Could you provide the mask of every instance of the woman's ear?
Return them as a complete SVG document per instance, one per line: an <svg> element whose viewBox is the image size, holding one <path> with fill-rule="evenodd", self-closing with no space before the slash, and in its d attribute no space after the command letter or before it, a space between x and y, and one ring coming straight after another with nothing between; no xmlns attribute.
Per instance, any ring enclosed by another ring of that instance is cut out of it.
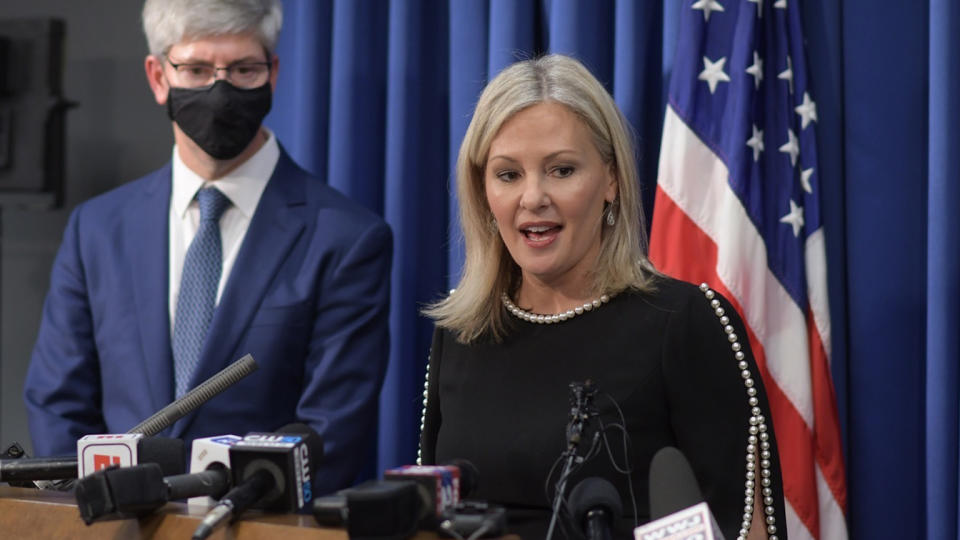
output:
<svg viewBox="0 0 960 540"><path fill-rule="evenodd" d="M617 198L619 194L619 181L615 165L612 161L607 168L608 183L604 198L609 203L613 203Z"/></svg>

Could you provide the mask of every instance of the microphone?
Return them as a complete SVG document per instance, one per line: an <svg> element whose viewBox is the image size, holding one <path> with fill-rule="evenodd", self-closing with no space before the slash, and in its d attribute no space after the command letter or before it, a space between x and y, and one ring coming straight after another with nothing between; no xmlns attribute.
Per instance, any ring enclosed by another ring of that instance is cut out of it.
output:
<svg viewBox="0 0 960 540"><path fill-rule="evenodd" d="M455 458L446 463L445 465L457 467L460 475L460 498L462 499L470 496L475 493L479 486L479 472L475 465L468 460L461 458Z"/></svg>
<svg viewBox="0 0 960 540"><path fill-rule="evenodd" d="M113 465L124 467L145 463L159 463L166 474L170 475L183 473L183 440L164 437L146 437L140 433L130 434L116 434L88 435L80 438L77 443L77 473L75 477L81 478L107 467Z"/></svg>
<svg viewBox="0 0 960 540"><path fill-rule="evenodd" d="M613 526L622 515L622 501L617 489L606 479L598 477L588 477L579 482L572 490L569 499L569 503L573 516L575 524L580 531L584 532L589 540L612 540L612 534Z"/></svg>
<svg viewBox="0 0 960 540"><path fill-rule="evenodd" d="M177 475L165 477L160 466L152 463L127 467L112 466L94 473L78 481L76 486L75 495L82 519L88 525L101 520L139 517L160 508L170 501L189 497L208 496L218 498L226 492L230 485L230 471L223 467L217 467L198 473Z"/></svg>
<svg viewBox="0 0 960 540"><path fill-rule="evenodd" d="M73 484L65 485L49 482L76 479L79 474L85 474L83 461L77 457L85 454L89 461L88 471L92 473L95 462L102 468L113 464L126 466L138 463L159 463L166 474L179 474L183 472L183 440L160 437L144 437L138 434L131 439L115 439L131 437L127 435L94 435L85 437L78 441L78 446L83 442L80 453L74 456L35 458L0 459L0 482L34 482L38 487L58 489L62 486L68 489ZM117 443L115 444L101 444L99 438ZM82 448L88 449L85 453Z"/></svg>
<svg viewBox="0 0 960 540"><path fill-rule="evenodd" d="M247 354L211 377L147 419L130 429L127 433L141 433L145 435L154 435L167 428L178 420L254 371L259 367L251 355Z"/></svg>
<svg viewBox="0 0 960 540"><path fill-rule="evenodd" d="M447 464L438 466L404 466L385 471L383 481L370 481L338 492L334 495L318 498L313 505L313 514L318 523L325 526L346 527L350 538L403 538L411 535L417 530L446 530L444 526L454 531L467 531L487 524L489 529L502 531L505 527L505 518L499 529L482 520L488 516L486 503L461 503L460 498L474 492L478 483L478 471L472 463L463 459L456 459ZM504 518L504 511L500 509L499 517Z"/></svg>
<svg viewBox="0 0 960 540"><path fill-rule="evenodd" d="M445 510L454 506L460 501L461 471L460 467L449 465L408 465L390 469L384 471L384 481L413 481L419 486L427 507L432 510L432 515L437 516Z"/></svg>
<svg viewBox="0 0 960 540"><path fill-rule="evenodd" d="M691 535L697 535L704 540L723 540L723 537L710 510L701 493L691 466L680 450L672 447L664 447L657 452L651 462L649 478L651 521L635 529L633 537L637 540L655 540L674 534L682 534L685 538Z"/></svg>
<svg viewBox="0 0 960 540"><path fill-rule="evenodd" d="M592 402L598 391L591 378L583 382L574 381L569 384L569 399L571 407L566 433L567 447L560 457L564 464L559 477L556 483L553 497L551 518L546 535L546 540L552 540L553 534L560 512L568 480L574 469L574 464L578 458L582 461L583 457L577 454L578 448L582 444L590 419L598 415L598 411ZM599 439L600 432L594 431L594 444Z"/></svg>
<svg viewBox="0 0 960 540"><path fill-rule="evenodd" d="M407 538L417 531L424 519L432 513L433 506L429 502L420 483L413 480L395 480L385 481L371 480L354 487L342 490L336 494L316 499L313 503L313 515L319 525L331 527L346 527L350 540L396 538Z"/></svg>
<svg viewBox="0 0 960 540"><path fill-rule="evenodd" d="M229 448L243 438L235 435L222 435L207 438L193 439L189 473L199 473L212 468L223 469L230 469ZM216 504L216 501L207 496L196 496L188 499L187 504L207 508Z"/></svg>
<svg viewBox="0 0 960 540"><path fill-rule="evenodd" d="M250 433L229 448L231 472L234 487L209 511L194 533L193 540L203 540L228 519L235 519L250 507L274 511L297 511L312 501L312 482L310 463L311 459L318 460L322 457L322 441L315 431L304 424L291 424L274 433Z"/></svg>

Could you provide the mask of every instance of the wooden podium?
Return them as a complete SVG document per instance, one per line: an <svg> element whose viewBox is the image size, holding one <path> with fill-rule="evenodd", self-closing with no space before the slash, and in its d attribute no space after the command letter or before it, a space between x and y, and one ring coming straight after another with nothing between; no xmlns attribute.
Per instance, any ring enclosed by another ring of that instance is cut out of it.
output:
<svg viewBox="0 0 960 540"><path fill-rule="evenodd" d="M205 513L205 509L187 506L183 503L170 503L158 511L138 520L133 519L99 522L87 527L80 517L73 494L69 493L0 486L0 538L23 539L89 539L94 540L119 539L162 539L189 540ZM221 529L209 537L213 540L251 540L255 539L312 540L348 540L348 535L344 529L323 528L317 525L311 515L271 514L251 512L230 527ZM431 540L439 538L435 533L419 532L414 538L418 540Z"/></svg>

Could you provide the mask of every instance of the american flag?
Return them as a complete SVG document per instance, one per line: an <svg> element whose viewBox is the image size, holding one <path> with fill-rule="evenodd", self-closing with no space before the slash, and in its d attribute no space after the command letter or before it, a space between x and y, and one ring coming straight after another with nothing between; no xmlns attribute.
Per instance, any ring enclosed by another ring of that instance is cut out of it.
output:
<svg viewBox="0 0 960 540"><path fill-rule="evenodd" d="M846 490L840 432L829 364L830 334L824 237L820 213L815 132L817 109L808 85L798 0L682 0L680 30L663 132L651 238L650 258L662 272L695 283L706 282L733 302L748 327L749 338L769 396L782 467L787 508L787 531L791 539L846 539Z"/></svg>

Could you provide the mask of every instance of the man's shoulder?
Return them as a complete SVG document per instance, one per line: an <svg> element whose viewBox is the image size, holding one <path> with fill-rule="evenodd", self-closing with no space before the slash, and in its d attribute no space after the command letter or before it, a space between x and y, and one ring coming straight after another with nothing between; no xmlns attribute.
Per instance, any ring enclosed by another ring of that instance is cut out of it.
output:
<svg viewBox="0 0 960 540"><path fill-rule="evenodd" d="M351 198L326 182L321 178L301 168L289 155L282 154L277 166L279 172L285 176L287 181L301 182L303 187L306 203L324 225L332 226L345 232L351 231L359 235L372 228L377 229L382 228L387 229L386 223L381 216Z"/></svg>
<svg viewBox="0 0 960 540"><path fill-rule="evenodd" d="M162 167L134 180L130 181L91 198L78 205L77 212L92 213L96 215L103 215L108 212L113 214L133 201L145 196L160 196L160 200L166 201L169 195L170 175L170 166L167 164ZM162 190L166 186L166 191Z"/></svg>

